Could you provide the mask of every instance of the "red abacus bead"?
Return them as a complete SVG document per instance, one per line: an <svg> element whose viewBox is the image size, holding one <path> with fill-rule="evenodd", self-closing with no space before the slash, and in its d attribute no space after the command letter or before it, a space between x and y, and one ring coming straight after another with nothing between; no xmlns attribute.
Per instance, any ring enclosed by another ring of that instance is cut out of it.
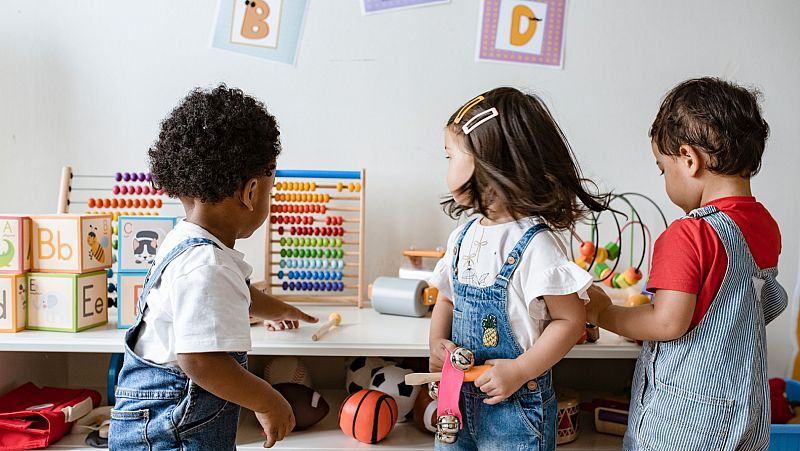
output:
<svg viewBox="0 0 800 451"><path fill-rule="evenodd" d="M589 241L584 241L580 246L580 253L585 257L591 257L594 255L595 249L593 242Z"/></svg>
<svg viewBox="0 0 800 451"><path fill-rule="evenodd" d="M120 194L124 194L122 195L128 194L128 190L126 186L122 185L119 190Z"/></svg>
<svg viewBox="0 0 800 451"><path fill-rule="evenodd" d="M311 206L307 204L304 204L303 207L303 213L307 213L311 212Z"/></svg>
<svg viewBox="0 0 800 451"><path fill-rule="evenodd" d="M148 199L147 204L148 208L155 208L155 205L156 203L154 199Z"/></svg>
<svg viewBox="0 0 800 451"><path fill-rule="evenodd" d="M297 231L295 226L290 228L290 233L291 235L295 235Z"/></svg>
<svg viewBox="0 0 800 451"><path fill-rule="evenodd" d="M158 195L162 195L164 194L164 190L163 189L159 189L158 191L157 189L157 193Z"/></svg>
<svg viewBox="0 0 800 451"><path fill-rule="evenodd" d="M140 186L136 186L135 189L135 193L140 195L141 193L142 195L142 187Z"/></svg>
<svg viewBox="0 0 800 451"><path fill-rule="evenodd" d="M330 225L332 221L332 219L329 215L328 217L326 217L325 225L326 223L326 225Z"/></svg>
<svg viewBox="0 0 800 451"><path fill-rule="evenodd" d="M118 195L120 192L120 187L116 185L112 188L112 190L113 194Z"/></svg>
<svg viewBox="0 0 800 451"><path fill-rule="evenodd" d="M313 231L314 230L310 227L305 227L305 235L312 235Z"/></svg>
<svg viewBox="0 0 800 451"><path fill-rule="evenodd" d="M338 225L342 225L343 223L343 218L342 216L338 216Z"/></svg>
<svg viewBox="0 0 800 451"><path fill-rule="evenodd" d="M272 224L276 224L277 222L277 217L275 216L271 216L270 219L270 223Z"/></svg>
<svg viewBox="0 0 800 451"><path fill-rule="evenodd" d="M288 223L285 216L279 216L278 218L278 222L279 224L283 224Z"/></svg>
<svg viewBox="0 0 800 451"><path fill-rule="evenodd" d="M319 205L320 213L325 214L326 212L326 206L324 205Z"/></svg>
<svg viewBox="0 0 800 451"><path fill-rule="evenodd" d="M338 234L339 236L343 236L344 234L344 230L343 228L339 228L338 230Z"/></svg>
<svg viewBox="0 0 800 451"><path fill-rule="evenodd" d="M95 199L93 198L89 198L87 202L87 206L90 208L94 208L96 204Z"/></svg>
<svg viewBox="0 0 800 451"><path fill-rule="evenodd" d="M300 224L301 222L301 218L297 216L293 216L295 217L292 217L292 222L295 224Z"/></svg>
<svg viewBox="0 0 800 451"><path fill-rule="evenodd" d="M270 211L271 213L275 213L277 209L277 205L274 204L270 206Z"/></svg>
<svg viewBox="0 0 800 451"><path fill-rule="evenodd" d="M283 235L285 231L285 230L283 226L279 226L281 227L278 227L278 233L279 235Z"/></svg>
<svg viewBox="0 0 800 451"><path fill-rule="evenodd" d="M160 199L156 199L155 204L156 202L156 208L162 208L163 204L162 200Z"/></svg>
<svg viewBox="0 0 800 451"><path fill-rule="evenodd" d="M319 227L315 227L313 230L313 235L317 236L320 235L320 229Z"/></svg>

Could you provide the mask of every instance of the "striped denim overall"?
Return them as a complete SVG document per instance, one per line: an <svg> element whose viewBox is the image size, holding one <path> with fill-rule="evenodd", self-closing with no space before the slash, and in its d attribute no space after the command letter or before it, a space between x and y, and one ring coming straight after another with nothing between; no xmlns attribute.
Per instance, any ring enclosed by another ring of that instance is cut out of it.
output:
<svg viewBox="0 0 800 451"><path fill-rule="evenodd" d="M704 317L695 328L679 339L665 342L646 341L636 365L632 390L628 428L624 441L624 450L680 451L767 450L769 441L770 409L767 376L765 326L786 308L788 299L785 291L776 280L777 268L759 269L738 226L731 218L711 205L691 211L687 216L705 220L717 233L727 254L727 271L720 288Z"/></svg>
<svg viewBox="0 0 800 451"><path fill-rule="evenodd" d="M487 405L483 401L489 397L472 383L462 384L459 406L463 420L463 429L458 432L456 443L444 444L438 441L435 446L437 450L512 450L549 451L555 449L557 405L552 384L551 370L547 370L544 374L528 382L508 398L497 405ZM458 282L458 264L460 244L474 220L464 227L455 244L452 266L453 300L452 341L458 345L469 349L474 353L475 364L479 365L490 359L514 359L524 352L513 333L508 316L507 301L508 285L528 245L537 233L549 228L543 224L537 224L528 229L507 257L493 285L484 288ZM495 331L486 332L493 325Z"/></svg>
<svg viewBox="0 0 800 451"><path fill-rule="evenodd" d="M164 270L173 260L191 247L207 245L220 246L206 238L190 238L180 243L155 267L151 267L139 299L136 323L126 332L124 362L115 392L116 403L111 413L111 424L109 436L109 449L114 450L234 450L240 407L208 392L189 379L179 368L156 364L143 359L133 352L146 306L147 295L152 288L159 283ZM241 366L247 367L247 354L243 352L230 353Z"/></svg>

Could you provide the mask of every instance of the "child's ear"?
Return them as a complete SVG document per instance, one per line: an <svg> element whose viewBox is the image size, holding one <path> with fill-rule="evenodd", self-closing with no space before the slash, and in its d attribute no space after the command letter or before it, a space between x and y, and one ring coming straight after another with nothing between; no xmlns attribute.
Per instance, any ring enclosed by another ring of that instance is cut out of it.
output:
<svg viewBox="0 0 800 451"><path fill-rule="evenodd" d="M678 159L683 168L687 171L689 175L693 177L698 175L704 168L706 163L705 154L693 146L691 145L685 144L680 146Z"/></svg>
<svg viewBox="0 0 800 451"><path fill-rule="evenodd" d="M259 182L257 178L251 178L245 182L241 191L240 199L243 205L250 211L254 211L254 207L256 203L257 190Z"/></svg>

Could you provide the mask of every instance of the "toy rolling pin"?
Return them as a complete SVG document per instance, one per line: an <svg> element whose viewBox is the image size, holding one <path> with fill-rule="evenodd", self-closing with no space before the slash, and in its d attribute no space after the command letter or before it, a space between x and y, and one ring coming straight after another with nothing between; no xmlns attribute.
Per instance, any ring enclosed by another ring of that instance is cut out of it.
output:
<svg viewBox="0 0 800 451"><path fill-rule="evenodd" d="M371 300L373 308L380 313L385 314L418 317L426 315L438 297L438 289L429 286L425 281L413 279L406 279L390 277L379 277L369 286L368 295Z"/></svg>
<svg viewBox="0 0 800 451"><path fill-rule="evenodd" d="M312 341L317 341L325 334L332 329L339 326L341 323L341 314L334 312L329 315L329 320L318 329L312 336Z"/></svg>

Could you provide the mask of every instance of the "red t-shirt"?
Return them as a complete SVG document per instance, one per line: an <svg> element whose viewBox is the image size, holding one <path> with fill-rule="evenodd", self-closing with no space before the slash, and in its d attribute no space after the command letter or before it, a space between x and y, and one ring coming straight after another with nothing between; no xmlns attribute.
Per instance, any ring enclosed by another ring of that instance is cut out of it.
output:
<svg viewBox="0 0 800 451"><path fill-rule="evenodd" d="M690 330L698 325L709 308L723 281L727 267L727 254L716 232L704 219L683 218L673 222L657 240L654 247L652 265L648 285L650 291L661 289L697 294L697 300L691 324ZM738 225L753 256L757 265L763 269L777 266L781 245L780 231L777 224L766 208L752 196L719 198L705 205L713 205L726 214Z"/></svg>

